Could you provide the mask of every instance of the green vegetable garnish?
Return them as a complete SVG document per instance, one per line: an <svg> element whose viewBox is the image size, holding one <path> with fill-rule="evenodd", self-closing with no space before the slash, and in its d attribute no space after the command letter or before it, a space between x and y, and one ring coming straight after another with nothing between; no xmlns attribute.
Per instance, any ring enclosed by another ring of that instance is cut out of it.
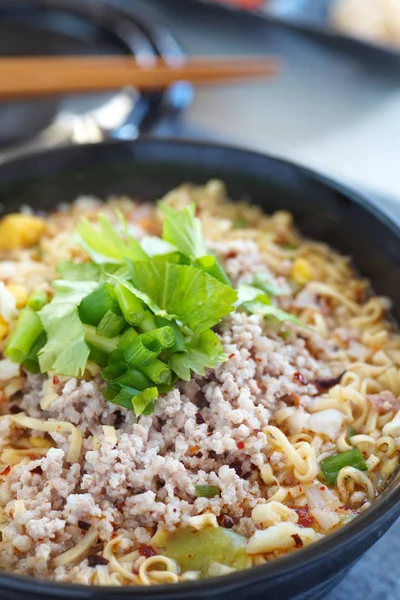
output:
<svg viewBox="0 0 400 600"><path fill-rule="evenodd" d="M182 210L178 211L161 201L158 205L165 216L163 226L163 239L176 247L181 252L191 257L198 258L205 256L207 254L207 250L203 235L200 221L195 215L195 203L188 206Z"/></svg>
<svg viewBox="0 0 400 600"><path fill-rule="evenodd" d="M14 328L12 337L7 346L5 354L12 362L21 363L28 357L31 349L40 335L43 331L43 326L36 312L30 308L25 308L20 313L18 319Z"/></svg>
<svg viewBox="0 0 400 600"><path fill-rule="evenodd" d="M48 295L44 290L39 290L32 293L28 299L27 306L35 311L39 311L47 304L49 300Z"/></svg>
<svg viewBox="0 0 400 600"><path fill-rule="evenodd" d="M209 485L205 484L202 485L198 484L200 485L195 485L196 493L198 497L202 497L211 498L220 495L220 491L218 487L213 485Z"/></svg>
<svg viewBox="0 0 400 600"><path fill-rule="evenodd" d="M189 381L193 373L201 374L226 360L221 342L212 329L222 318L233 310L238 296L217 259L208 253L199 221L196 217L194 204L178 212L161 202L160 207L164 215L163 239L151 237L142 245L131 237L127 224L121 214L117 215L120 223L115 227L105 215L100 215L97 224L83 219L77 227L78 239L93 261L78 263L63 261L57 267L63 279L53 282L54 296L51 301L42 293L35 293L29 300L29 307L22 312L6 351L13 361L22 363L29 371L79 377L84 375L88 359L101 366L103 379L109 383L104 393L106 400L134 410L137 415L150 414L159 393L168 391L178 378Z"/></svg>
<svg viewBox="0 0 400 600"><path fill-rule="evenodd" d="M151 543L153 547L163 554L177 561L182 571L200 571L203 577L207 575L209 567L214 561L240 570L251 567L252 562L246 551L247 539L231 530L220 527L216 528L208 527L198 531L188 528L180 528L171 533L167 532L159 532L152 538Z"/></svg>
<svg viewBox="0 0 400 600"><path fill-rule="evenodd" d="M361 471L368 471L368 466L361 452L358 448L355 448L339 454L325 458L320 464L322 473L327 484L331 486L335 484L340 470L347 466L355 468Z"/></svg>

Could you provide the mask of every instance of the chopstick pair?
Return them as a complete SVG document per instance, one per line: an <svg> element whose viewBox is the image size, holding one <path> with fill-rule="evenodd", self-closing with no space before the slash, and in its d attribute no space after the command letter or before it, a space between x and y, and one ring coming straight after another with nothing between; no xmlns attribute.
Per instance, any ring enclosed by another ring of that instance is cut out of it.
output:
<svg viewBox="0 0 400 600"><path fill-rule="evenodd" d="M272 57L228 58L215 57L193 58L166 63L163 59L153 60L146 64L138 64L134 59L127 57L14 57L0 59L0 98L4 99L103 91L115 89L126 86L131 86L144 90L152 90L167 87L178 81L187 81L197 85L203 85L267 77L271 77L277 74L279 67L277 59Z"/></svg>

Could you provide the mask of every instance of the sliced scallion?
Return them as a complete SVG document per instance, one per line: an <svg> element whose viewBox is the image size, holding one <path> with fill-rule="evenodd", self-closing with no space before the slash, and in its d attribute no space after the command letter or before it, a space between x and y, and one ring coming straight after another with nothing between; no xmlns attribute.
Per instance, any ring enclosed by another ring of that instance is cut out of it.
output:
<svg viewBox="0 0 400 600"><path fill-rule="evenodd" d="M154 359L150 364L140 367L140 370L156 384L166 384L168 385L171 381L172 375L171 371L167 365L158 359Z"/></svg>
<svg viewBox="0 0 400 600"><path fill-rule="evenodd" d="M169 326L162 326L164 327L157 328L151 331L149 331L147 335L153 338L158 341L161 345L163 349L167 348L171 348L175 343L175 339L174 330Z"/></svg>
<svg viewBox="0 0 400 600"><path fill-rule="evenodd" d="M330 485L335 485L340 470L345 467L352 467L362 471L368 471L368 466L361 452L358 448L354 448L345 452L325 458L320 464L322 473L327 484Z"/></svg>
<svg viewBox="0 0 400 600"><path fill-rule="evenodd" d="M143 320L146 310L140 300L128 289L120 283L117 283L114 288L119 306L126 321L131 325L138 325Z"/></svg>
<svg viewBox="0 0 400 600"><path fill-rule="evenodd" d="M105 368L108 362L108 353L103 351L89 343L88 345L90 350L89 359L89 360L94 362L98 364L98 365Z"/></svg>
<svg viewBox="0 0 400 600"><path fill-rule="evenodd" d="M6 348L5 354L12 362L21 363L27 358L31 349L38 338L43 331L43 326L36 312L28 307L21 311L12 333L11 338Z"/></svg>
<svg viewBox="0 0 400 600"><path fill-rule="evenodd" d="M140 334L130 346L126 346L122 349L125 361L131 366L136 367L140 367L148 365L157 358L162 349L161 343L156 339L147 334Z"/></svg>
<svg viewBox="0 0 400 600"><path fill-rule="evenodd" d="M146 310L142 320L141 321L138 325L139 330L142 332L149 332L153 330L157 327L154 315L148 310Z"/></svg>
<svg viewBox="0 0 400 600"><path fill-rule="evenodd" d="M119 348L122 354L122 358L123 358L124 352L128 350L133 344L135 340L138 336L139 335L136 331L136 330L132 328L128 328L120 337Z"/></svg>
<svg viewBox="0 0 400 600"><path fill-rule="evenodd" d="M115 380L122 386L126 386L140 390L145 390L145 389L153 386L153 382L143 373L137 368L132 367L127 369ZM116 371L117 364L113 367L112 365L105 370L108 372L108 370L114 368L114 371ZM104 370L103 372L103 378L104 376Z"/></svg>
<svg viewBox="0 0 400 600"><path fill-rule="evenodd" d="M49 299L48 294L43 290L37 290L32 293L29 297L27 302L27 306L31 308L35 311L39 311L48 303Z"/></svg>
<svg viewBox="0 0 400 600"><path fill-rule="evenodd" d="M107 311L97 327L97 334L104 337L108 338L112 338L116 336L121 332L125 325L125 319L120 315L115 312L115 309L111 309Z"/></svg>
<svg viewBox="0 0 400 600"><path fill-rule="evenodd" d="M220 491L218 487L214 485L200 484L199 485L195 485L196 493L198 497L212 498L213 497L218 496L220 495Z"/></svg>
<svg viewBox="0 0 400 600"><path fill-rule="evenodd" d="M170 353L179 352L183 352L185 349L185 339L177 323L158 316L155 317L156 323L158 328L168 326L172 328L174 333L175 339L175 343L170 349Z"/></svg>
<svg viewBox="0 0 400 600"><path fill-rule="evenodd" d="M148 415L152 413L154 409L154 402L158 396L158 392L157 387L150 387L140 392L137 396L132 397L132 405L135 412L137 416L144 415Z"/></svg>
<svg viewBox="0 0 400 600"><path fill-rule="evenodd" d="M88 325L84 325L85 333L85 340L90 344L103 352L110 353L117 348L120 341L120 337L108 338L101 336L98 334L95 327Z"/></svg>
<svg viewBox="0 0 400 600"><path fill-rule="evenodd" d="M38 359L38 353L45 344L47 339L46 333L43 331L34 343L29 352L23 363L23 366L25 370L33 374L40 373L40 367Z"/></svg>
<svg viewBox="0 0 400 600"><path fill-rule="evenodd" d="M108 284L104 284L82 300L78 308L80 318L83 323L94 326L97 326L107 312L116 306L116 300L112 291L112 286Z"/></svg>

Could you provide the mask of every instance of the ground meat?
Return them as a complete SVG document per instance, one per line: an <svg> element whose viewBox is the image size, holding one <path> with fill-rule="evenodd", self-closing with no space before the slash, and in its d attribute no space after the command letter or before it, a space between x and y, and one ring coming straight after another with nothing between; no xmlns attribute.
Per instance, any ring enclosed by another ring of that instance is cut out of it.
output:
<svg viewBox="0 0 400 600"><path fill-rule="evenodd" d="M392 411L396 411L400 409L400 404L399 399L395 397L393 393L389 391L383 391L377 394L371 394L367 395L367 399L370 403L373 408L378 411L379 414L385 414Z"/></svg>

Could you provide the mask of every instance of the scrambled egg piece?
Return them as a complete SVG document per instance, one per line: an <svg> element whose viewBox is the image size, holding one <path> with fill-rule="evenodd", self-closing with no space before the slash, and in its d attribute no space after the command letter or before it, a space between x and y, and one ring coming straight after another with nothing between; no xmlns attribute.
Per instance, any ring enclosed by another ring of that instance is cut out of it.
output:
<svg viewBox="0 0 400 600"><path fill-rule="evenodd" d="M45 220L32 215L20 214L8 214L0 222L0 250L15 250L21 248L28 248L36 245L45 229Z"/></svg>

